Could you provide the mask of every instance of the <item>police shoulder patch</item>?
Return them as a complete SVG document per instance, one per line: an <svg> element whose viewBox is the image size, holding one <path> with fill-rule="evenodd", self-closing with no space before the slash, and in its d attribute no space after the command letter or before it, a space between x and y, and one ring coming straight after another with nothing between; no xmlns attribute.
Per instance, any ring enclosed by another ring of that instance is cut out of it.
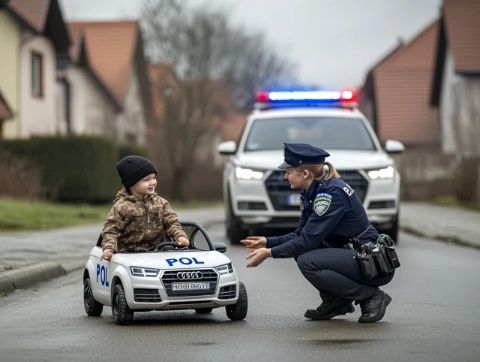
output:
<svg viewBox="0 0 480 362"><path fill-rule="evenodd" d="M327 193L318 193L314 201L314 210L317 215L320 216L324 215L328 210L331 204L332 200L332 195Z"/></svg>
<svg viewBox="0 0 480 362"><path fill-rule="evenodd" d="M343 186L343 191L350 197L354 192L354 190L349 186L351 185L345 184L344 188Z"/></svg>

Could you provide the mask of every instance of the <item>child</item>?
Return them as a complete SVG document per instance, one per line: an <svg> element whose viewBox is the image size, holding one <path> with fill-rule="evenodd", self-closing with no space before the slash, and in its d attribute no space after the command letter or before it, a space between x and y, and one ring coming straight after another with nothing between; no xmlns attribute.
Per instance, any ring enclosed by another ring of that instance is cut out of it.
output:
<svg viewBox="0 0 480 362"><path fill-rule="evenodd" d="M165 233L180 246L189 247L189 241L168 201L156 194L155 189L157 182L156 178L157 170L154 164L147 159L140 156L127 156L120 160L116 167L124 187L117 194L113 206L109 212L101 234L102 240L102 259L110 260L114 253L121 252L131 252L152 251L163 238Z"/></svg>

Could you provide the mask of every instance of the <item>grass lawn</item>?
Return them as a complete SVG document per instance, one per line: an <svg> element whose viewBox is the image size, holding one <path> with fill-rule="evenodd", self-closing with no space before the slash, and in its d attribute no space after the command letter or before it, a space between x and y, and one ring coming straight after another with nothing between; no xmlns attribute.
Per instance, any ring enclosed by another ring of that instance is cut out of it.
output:
<svg viewBox="0 0 480 362"><path fill-rule="evenodd" d="M103 222L111 205L92 206L88 205L76 205L56 204L44 202L32 202L7 199L0 199L0 230L42 230L56 228L99 222Z"/></svg>
<svg viewBox="0 0 480 362"><path fill-rule="evenodd" d="M31 202L0 198L0 231L25 230L43 230L98 222L103 223L112 204L101 205L97 206L85 205L58 204L45 202ZM174 202L172 206L174 210L183 209L222 206L221 202L211 202L194 201L186 203Z"/></svg>

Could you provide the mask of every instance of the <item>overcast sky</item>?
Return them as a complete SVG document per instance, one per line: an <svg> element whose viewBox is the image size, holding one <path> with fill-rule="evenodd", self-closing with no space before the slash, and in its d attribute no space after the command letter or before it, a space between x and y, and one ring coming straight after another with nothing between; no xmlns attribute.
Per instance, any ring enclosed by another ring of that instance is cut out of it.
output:
<svg viewBox="0 0 480 362"><path fill-rule="evenodd" d="M207 4L212 8L218 6L227 10L233 23L247 27L253 31L263 32L271 44L276 48L280 55L285 56L295 63L300 80L310 84L335 87L356 87L361 85L368 70L385 55L398 44L399 40L409 41L439 16L440 12L441 0L208 0L189 0L192 5ZM102 20L139 18L141 10L142 0L60 0L67 20Z"/></svg>

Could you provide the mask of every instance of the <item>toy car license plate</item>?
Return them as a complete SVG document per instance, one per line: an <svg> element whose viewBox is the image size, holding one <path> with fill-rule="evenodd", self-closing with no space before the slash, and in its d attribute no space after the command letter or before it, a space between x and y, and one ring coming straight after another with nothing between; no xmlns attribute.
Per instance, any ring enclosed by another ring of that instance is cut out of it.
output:
<svg viewBox="0 0 480 362"><path fill-rule="evenodd" d="M287 198L287 205L294 206L300 205L300 195L298 194L289 194Z"/></svg>
<svg viewBox="0 0 480 362"><path fill-rule="evenodd" d="M185 282L183 283L172 283L172 291L179 291L198 290L209 290L210 288L210 283L208 282Z"/></svg>

